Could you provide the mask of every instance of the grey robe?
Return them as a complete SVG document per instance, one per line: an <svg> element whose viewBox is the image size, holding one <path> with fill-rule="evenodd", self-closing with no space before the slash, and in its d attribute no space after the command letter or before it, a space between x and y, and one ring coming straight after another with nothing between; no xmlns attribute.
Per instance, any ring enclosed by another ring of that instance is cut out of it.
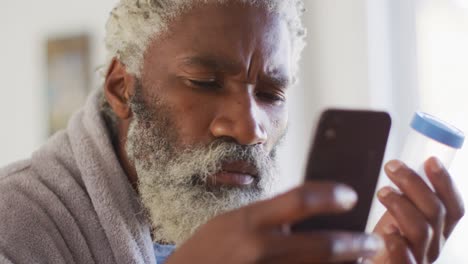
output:
<svg viewBox="0 0 468 264"><path fill-rule="evenodd" d="M67 129L56 134L28 160L18 162L0 170L0 263L28 264L35 263L156 263L149 225L144 215L136 193L132 188L114 152L104 120L99 111L100 93L96 91L88 99L86 106L74 115L70 121Z"/></svg>

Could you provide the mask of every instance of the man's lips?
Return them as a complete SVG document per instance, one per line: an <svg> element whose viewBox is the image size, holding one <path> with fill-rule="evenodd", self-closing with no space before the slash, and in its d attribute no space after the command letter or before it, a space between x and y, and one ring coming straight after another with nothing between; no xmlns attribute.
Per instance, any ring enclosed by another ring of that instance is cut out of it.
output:
<svg viewBox="0 0 468 264"><path fill-rule="evenodd" d="M223 164L221 171L209 177L209 182L214 185L221 185L235 187L239 187L251 185L258 177L258 172L256 168L251 164L247 162L241 161L236 161Z"/></svg>

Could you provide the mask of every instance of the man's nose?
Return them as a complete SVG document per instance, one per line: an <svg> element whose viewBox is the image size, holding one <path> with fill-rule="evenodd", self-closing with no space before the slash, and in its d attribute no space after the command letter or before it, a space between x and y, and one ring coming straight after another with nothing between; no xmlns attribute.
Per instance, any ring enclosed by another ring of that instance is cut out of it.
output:
<svg viewBox="0 0 468 264"><path fill-rule="evenodd" d="M262 144L267 141L267 131L265 130L266 114L259 107L255 99L255 96L248 93L242 93L227 99L226 99L220 107L217 114L210 125L210 129L213 136L217 138L222 137L227 137L231 138L241 145L251 145Z"/></svg>

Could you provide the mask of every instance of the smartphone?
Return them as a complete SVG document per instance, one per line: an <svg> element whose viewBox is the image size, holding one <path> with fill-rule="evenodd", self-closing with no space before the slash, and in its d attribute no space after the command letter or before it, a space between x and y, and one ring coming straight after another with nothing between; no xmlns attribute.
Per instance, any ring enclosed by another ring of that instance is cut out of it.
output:
<svg viewBox="0 0 468 264"><path fill-rule="evenodd" d="M388 113L384 112L331 109L322 113L318 125L306 168L305 181L329 181L343 183L353 188L358 193L358 201L355 207L347 213L334 215L324 215L311 218L292 226L292 232L327 230L335 230L364 232L366 227L371 206L382 164L391 125L391 119Z"/></svg>

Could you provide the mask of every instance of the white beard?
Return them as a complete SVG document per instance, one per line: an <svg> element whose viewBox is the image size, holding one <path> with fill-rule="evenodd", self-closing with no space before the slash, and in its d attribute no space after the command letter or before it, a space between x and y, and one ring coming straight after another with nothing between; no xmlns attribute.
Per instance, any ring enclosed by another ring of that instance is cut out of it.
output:
<svg viewBox="0 0 468 264"><path fill-rule="evenodd" d="M146 209L153 228L154 240L158 242L179 245L189 238L198 228L212 218L224 212L235 209L270 196L276 173L275 150L270 153L266 153L261 146L241 146L235 143L218 140L206 146L192 146L178 149L176 130L166 107L158 103L156 111L152 111L136 98L133 103L134 118L130 126L126 147L128 156L135 166L138 176L138 188L142 203ZM250 186L241 188L209 187L206 183L208 177L220 171L223 162L238 161L247 161L254 165L259 173L257 181Z"/></svg>

